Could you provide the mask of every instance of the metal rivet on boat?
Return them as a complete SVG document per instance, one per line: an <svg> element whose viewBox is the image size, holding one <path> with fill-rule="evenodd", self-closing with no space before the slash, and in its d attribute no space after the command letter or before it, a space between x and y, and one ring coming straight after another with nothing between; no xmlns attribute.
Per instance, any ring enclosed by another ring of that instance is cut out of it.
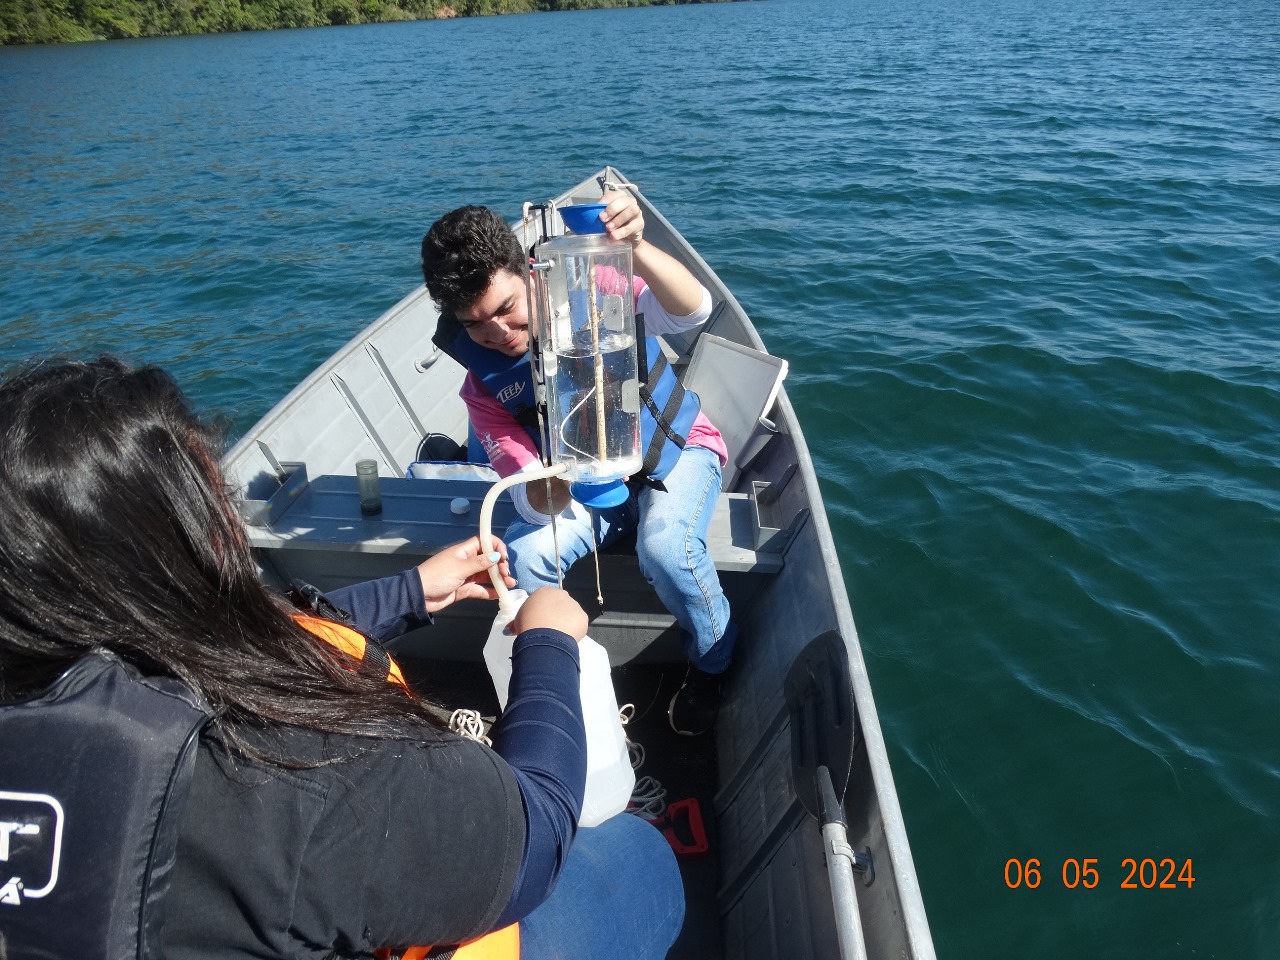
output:
<svg viewBox="0 0 1280 960"><path fill-rule="evenodd" d="M456 515L464 515L468 513L470 509L470 500L464 497L452 498L450 505L451 512Z"/></svg>

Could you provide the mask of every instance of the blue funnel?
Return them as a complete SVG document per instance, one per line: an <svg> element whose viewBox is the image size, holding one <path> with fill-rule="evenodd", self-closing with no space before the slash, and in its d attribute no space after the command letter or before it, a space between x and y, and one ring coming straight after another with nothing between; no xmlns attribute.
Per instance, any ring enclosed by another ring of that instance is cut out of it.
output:
<svg viewBox="0 0 1280 960"><path fill-rule="evenodd" d="M600 220L600 215L606 207L606 203L590 203L573 205L557 208L566 227L575 234L601 234L606 232L605 224Z"/></svg>
<svg viewBox="0 0 1280 960"><path fill-rule="evenodd" d="M592 509L603 509L620 505L628 499L629 491L624 481L620 479L608 479L601 481L578 481L570 484L569 489L570 494L576 501Z"/></svg>

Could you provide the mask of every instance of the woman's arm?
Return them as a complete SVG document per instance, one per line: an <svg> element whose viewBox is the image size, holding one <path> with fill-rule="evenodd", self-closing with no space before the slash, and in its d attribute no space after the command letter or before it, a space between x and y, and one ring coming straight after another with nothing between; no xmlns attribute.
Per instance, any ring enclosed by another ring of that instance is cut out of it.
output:
<svg viewBox="0 0 1280 960"><path fill-rule="evenodd" d="M325 596L332 604L350 613L350 625L379 641L394 639L409 630L432 623L431 614L460 599L472 598L493 600L497 598L489 570L496 564L507 586L515 587L515 580L510 576L505 545L495 537L496 558L485 552L476 536L441 550L417 566L395 575L328 591Z"/></svg>
<svg viewBox="0 0 1280 960"><path fill-rule="evenodd" d="M324 596L335 606L349 614L347 623L364 634L381 642L393 639L414 628L427 625L433 622L416 568L411 568L395 575L327 591Z"/></svg>
<svg viewBox="0 0 1280 960"><path fill-rule="evenodd" d="M513 669L507 706L491 733L495 750L514 770L524 803L526 838L524 856L512 895L496 924L500 927L521 918L545 900L553 888L575 836L582 805L586 778L586 743L579 688L579 664L575 641L568 635L556 630L535 630L520 634L513 649Z"/></svg>
<svg viewBox="0 0 1280 960"><path fill-rule="evenodd" d="M577 644L587 633L587 616L578 603L564 590L545 586L531 594L512 621L512 628L518 632L512 655L512 675L507 706L493 730L494 748L514 769L525 803L526 825L525 854L513 893L498 922L498 927L515 921L543 902L552 891L575 835L583 801L587 767L585 729L582 715Z"/></svg>

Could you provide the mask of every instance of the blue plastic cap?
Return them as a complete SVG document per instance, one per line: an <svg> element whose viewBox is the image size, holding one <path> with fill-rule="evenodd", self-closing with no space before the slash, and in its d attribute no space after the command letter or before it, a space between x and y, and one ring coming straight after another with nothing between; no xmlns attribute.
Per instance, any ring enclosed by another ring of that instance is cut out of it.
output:
<svg viewBox="0 0 1280 960"><path fill-rule="evenodd" d="M569 489L570 494L576 501L592 509L603 509L620 505L628 499L629 491L625 483L619 479L592 482L582 481L571 483Z"/></svg>
<svg viewBox="0 0 1280 960"><path fill-rule="evenodd" d="M575 234L601 234L606 232L606 226L600 219L600 215L606 207L606 203L591 203L572 205L558 208L566 227Z"/></svg>

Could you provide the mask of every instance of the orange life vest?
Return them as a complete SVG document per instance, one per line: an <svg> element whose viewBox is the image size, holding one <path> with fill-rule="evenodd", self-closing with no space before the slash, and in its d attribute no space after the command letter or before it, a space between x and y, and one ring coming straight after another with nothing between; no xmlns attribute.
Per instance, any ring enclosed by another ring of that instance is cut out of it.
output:
<svg viewBox="0 0 1280 960"><path fill-rule="evenodd" d="M347 655L356 661L358 665L364 663L371 648L368 639L357 630L324 618L295 612L295 620L306 630ZM407 686L398 664L379 647L374 646L380 657L384 655L387 662L387 672L386 679L407 690Z"/></svg>
<svg viewBox="0 0 1280 960"><path fill-rule="evenodd" d="M482 960L519 960L519 939L518 924L512 924L455 947L415 946L396 951L386 947L375 951L375 956L382 960ZM300 626L361 664L365 663L370 650L378 650L377 656L387 658L387 680L407 690L407 685L399 666L394 660L357 630L320 617L296 612L295 617Z"/></svg>
<svg viewBox="0 0 1280 960"><path fill-rule="evenodd" d="M375 951L375 956L382 960L519 960L519 939L518 924L512 924L454 948L414 946L397 953L388 949Z"/></svg>

